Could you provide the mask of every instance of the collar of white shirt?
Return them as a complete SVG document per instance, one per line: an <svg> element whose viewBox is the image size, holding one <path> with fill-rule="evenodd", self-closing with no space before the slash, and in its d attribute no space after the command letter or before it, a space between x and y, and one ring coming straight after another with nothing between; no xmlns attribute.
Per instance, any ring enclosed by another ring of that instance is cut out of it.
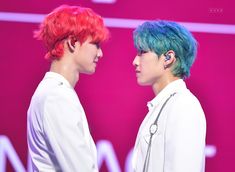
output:
<svg viewBox="0 0 235 172"><path fill-rule="evenodd" d="M47 72L44 77L44 79L46 79L50 78L51 79L52 78L58 81L60 85L61 84L62 84L66 86L71 88L72 86L70 84L67 79L66 79L61 75L57 73L53 72Z"/></svg>
<svg viewBox="0 0 235 172"><path fill-rule="evenodd" d="M157 96L149 102L148 101L147 105L150 112L153 108L153 107L157 106L159 102L160 102L164 99L166 99L164 98L171 95L169 94L172 94L176 92L180 92L182 90L187 89L185 82L181 79L177 79L179 80L176 80L167 85L163 90L161 90Z"/></svg>

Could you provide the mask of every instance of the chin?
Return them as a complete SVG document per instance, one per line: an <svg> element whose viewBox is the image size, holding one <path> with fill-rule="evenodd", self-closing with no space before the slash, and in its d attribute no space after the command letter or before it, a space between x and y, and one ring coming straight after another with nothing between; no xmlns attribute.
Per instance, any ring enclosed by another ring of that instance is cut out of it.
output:
<svg viewBox="0 0 235 172"><path fill-rule="evenodd" d="M148 82L137 79L137 83L141 86L147 86L152 85Z"/></svg>
<svg viewBox="0 0 235 172"><path fill-rule="evenodd" d="M92 70L88 71L85 71L81 72L81 73L89 75L91 75L95 73L95 70L90 71Z"/></svg>
<svg viewBox="0 0 235 172"><path fill-rule="evenodd" d="M86 72L86 74L91 75L95 73L95 71L90 71Z"/></svg>

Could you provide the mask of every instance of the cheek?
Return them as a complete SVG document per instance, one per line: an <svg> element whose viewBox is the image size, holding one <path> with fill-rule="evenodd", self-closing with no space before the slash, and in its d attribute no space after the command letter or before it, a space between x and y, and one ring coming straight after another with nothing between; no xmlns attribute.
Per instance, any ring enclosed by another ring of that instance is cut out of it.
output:
<svg viewBox="0 0 235 172"><path fill-rule="evenodd" d="M95 59L95 58L97 55L96 51L89 51L88 50L87 55L90 59Z"/></svg>
<svg viewBox="0 0 235 172"><path fill-rule="evenodd" d="M141 60L143 61L140 61L139 67L141 71L147 72L153 69L154 65L152 62L148 61L147 61Z"/></svg>
<svg viewBox="0 0 235 172"><path fill-rule="evenodd" d="M157 68L156 64L152 63L147 64L149 65L142 65L141 73L142 73L145 78L146 76L146 80L148 77L149 79L154 78L159 74L158 68Z"/></svg>
<svg viewBox="0 0 235 172"><path fill-rule="evenodd" d="M86 63L90 63L94 60L94 56L89 52L87 52L84 56L84 61L88 62Z"/></svg>

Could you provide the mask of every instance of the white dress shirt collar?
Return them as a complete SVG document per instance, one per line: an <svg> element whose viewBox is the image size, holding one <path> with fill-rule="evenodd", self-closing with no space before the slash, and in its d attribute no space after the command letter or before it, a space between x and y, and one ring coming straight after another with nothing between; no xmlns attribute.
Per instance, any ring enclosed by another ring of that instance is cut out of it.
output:
<svg viewBox="0 0 235 172"><path fill-rule="evenodd" d="M177 79L179 80L176 80L168 84L166 87L162 89L156 97L149 102L147 104L149 111L152 110L153 107L157 106L159 102L167 96L170 96L168 95L175 93L173 92L178 92L183 89L187 89L186 86L185 82L181 79Z"/></svg>
<svg viewBox="0 0 235 172"><path fill-rule="evenodd" d="M60 83L58 84L64 85L68 87L72 88L72 87L67 79L65 79L62 75L55 72L50 72L52 71L48 72L47 72L44 77L44 79L51 78L52 78L58 81Z"/></svg>

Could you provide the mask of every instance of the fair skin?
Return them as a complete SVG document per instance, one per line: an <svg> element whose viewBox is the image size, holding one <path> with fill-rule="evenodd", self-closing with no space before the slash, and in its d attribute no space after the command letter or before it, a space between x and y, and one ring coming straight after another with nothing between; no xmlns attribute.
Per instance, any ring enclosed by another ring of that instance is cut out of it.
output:
<svg viewBox="0 0 235 172"><path fill-rule="evenodd" d="M73 44L70 38L66 39L64 42L64 53L62 57L58 59L52 61L50 71L55 72L62 75L65 79L67 79L72 87L76 87L75 86L79 79L79 74L81 73L88 74L92 74L95 72L96 66L99 60L103 55L103 53L101 49L98 44L91 43L91 38L89 37L86 41L82 43L81 45L79 41L78 41Z"/></svg>
<svg viewBox="0 0 235 172"><path fill-rule="evenodd" d="M155 53L150 51L141 53L136 56L133 62L133 66L134 65L136 69L136 73L137 81L139 85L151 85L156 96L164 87L165 87L171 82L176 80L180 78L173 75L171 69L176 60L174 51L171 50L166 53L171 57L168 61L164 55L159 56Z"/></svg>

